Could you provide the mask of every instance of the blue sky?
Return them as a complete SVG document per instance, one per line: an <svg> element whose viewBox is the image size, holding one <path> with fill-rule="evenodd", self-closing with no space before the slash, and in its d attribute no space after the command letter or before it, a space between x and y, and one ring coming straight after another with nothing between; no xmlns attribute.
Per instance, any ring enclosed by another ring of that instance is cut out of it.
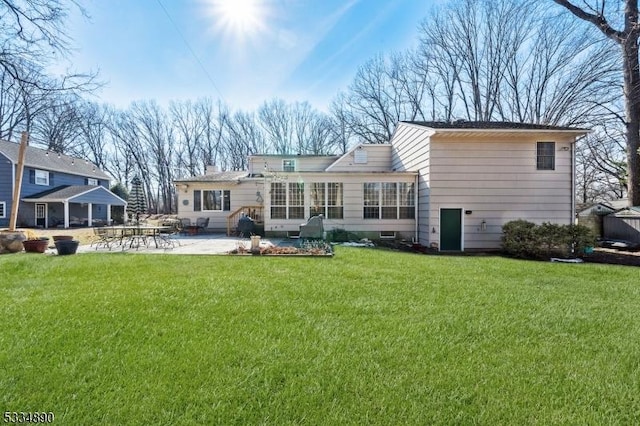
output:
<svg viewBox="0 0 640 426"><path fill-rule="evenodd" d="M73 15L69 22L69 34L74 40L73 68L77 70L99 70L101 79L108 85L99 92L100 100L125 109L132 101L154 99L164 105L171 99L184 100L207 96L222 100L233 108L253 109L265 101L277 97L289 101L307 101L323 111L338 91L347 87L359 66L378 53L404 50L417 44L418 36L417 27L437 0L137 0L89 0L83 3L90 17L88 21Z"/></svg>

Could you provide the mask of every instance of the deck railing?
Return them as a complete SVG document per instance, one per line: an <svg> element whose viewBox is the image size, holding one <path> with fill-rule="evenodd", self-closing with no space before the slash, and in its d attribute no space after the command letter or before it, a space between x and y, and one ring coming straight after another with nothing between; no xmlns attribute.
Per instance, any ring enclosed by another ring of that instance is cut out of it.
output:
<svg viewBox="0 0 640 426"><path fill-rule="evenodd" d="M254 205L252 206L243 206L239 208L230 214L227 218L227 235L230 236L234 234L236 230L238 222L240 218L243 213L253 219L255 223L259 225L263 224L264 218L264 207L260 205Z"/></svg>

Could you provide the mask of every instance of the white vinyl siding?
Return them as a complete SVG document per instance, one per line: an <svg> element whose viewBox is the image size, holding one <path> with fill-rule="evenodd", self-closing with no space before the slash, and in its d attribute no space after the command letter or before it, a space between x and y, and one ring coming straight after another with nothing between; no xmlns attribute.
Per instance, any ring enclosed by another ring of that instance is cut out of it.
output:
<svg viewBox="0 0 640 426"><path fill-rule="evenodd" d="M428 214L437 231L433 238L439 237L439 208L461 208L465 211L463 232L465 249L499 249L501 245L502 226L510 220L523 219L537 223L548 222L564 224L571 223L571 166L571 151L554 152L554 169L540 173L538 166L538 145L534 135L520 135L519 140L490 138L472 140L431 138L430 207ZM483 230L482 221L487 224Z"/></svg>
<svg viewBox="0 0 640 426"><path fill-rule="evenodd" d="M356 147L350 151L329 167L326 170L330 172L387 172L391 171L391 154L392 148L390 144L364 144Z"/></svg>

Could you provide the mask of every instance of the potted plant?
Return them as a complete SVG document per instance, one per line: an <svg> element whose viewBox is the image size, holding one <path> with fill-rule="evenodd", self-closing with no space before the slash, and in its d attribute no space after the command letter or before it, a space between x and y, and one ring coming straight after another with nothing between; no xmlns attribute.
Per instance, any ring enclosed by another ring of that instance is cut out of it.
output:
<svg viewBox="0 0 640 426"><path fill-rule="evenodd" d="M54 242L64 240L73 240L73 235L54 235L53 238Z"/></svg>
<svg viewBox="0 0 640 426"><path fill-rule="evenodd" d="M61 239L63 240L54 241L55 246L59 255L68 255L75 254L79 245L79 241L71 239Z"/></svg>
<svg viewBox="0 0 640 426"><path fill-rule="evenodd" d="M25 252L44 253L48 247L49 241L49 237L39 237L34 231L28 230L25 233L27 239L22 242Z"/></svg>

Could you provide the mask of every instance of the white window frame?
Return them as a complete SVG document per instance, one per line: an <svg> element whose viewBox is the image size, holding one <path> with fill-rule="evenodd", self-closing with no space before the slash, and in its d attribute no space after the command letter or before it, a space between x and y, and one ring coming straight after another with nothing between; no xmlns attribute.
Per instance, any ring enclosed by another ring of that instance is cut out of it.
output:
<svg viewBox="0 0 640 426"><path fill-rule="evenodd" d="M314 198L312 193L311 198L311 202L320 201L320 203L315 205L310 206L310 210L315 210L310 214L313 215L318 212L324 215L325 218L330 219L344 219L344 184L341 182L313 182L310 186L310 191L322 191L322 200L317 197ZM331 197L331 190L337 185L339 186L336 192L336 204L329 204ZM340 211L339 215L332 214L335 211Z"/></svg>
<svg viewBox="0 0 640 426"><path fill-rule="evenodd" d="M92 186L98 186L99 184L99 183L98 179L94 178L87 178L87 185Z"/></svg>
<svg viewBox="0 0 640 426"><path fill-rule="evenodd" d="M0 219L3 219L7 217L6 214L6 202L2 201L0 201Z"/></svg>
<svg viewBox="0 0 640 426"><path fill-rule="evenodd" d="M415 199L405 200L413 204L403 204L403 191L401 191L401 186L413 186L413 194L415 194L415 184L411 182L365 182L362 187L363 189L363 197L365 196L365 189L366 185L374 185L374 191L370 195L375 195L374 199L370 200L373 204L366 204L363 198L363 205L362 216L364 220L415 220L415 213L413 218L402 218L401 209L413 208L415 212ZM391 200L385 196L385 188L389 188L389 184L395 187L394 192L395 204L390 203ZM374 208L378 210L378 217L367 217L364 213L366 208ZM391 208L395 208L395 218L383 218L383 211Z"/></svg>
<svg viewBox="0 0 640 426"><path fill-rule="evenodd" d="M37 185L45 186L49 186L49 172L47 171L35 169L34 179L34 183Z"/></svg>
<svg viewBox="0 0 640 426"><path fill-rule="evenodd" d="M296 170L296 160L294 159L283 159L282 162L282 168L283 172L295 172Z"/></svg>
<svg viewBox="0 0 640 426"><path fill-rule="evenodd" d="M552 141L538 141L536 144L536 169L539 171L554 171L556 168L556 143ZM541 153L541 148L542 144L546 144L543 146L551 146L551 154ZM547 159L551 159L550 167L546 167L547 165L545 160L549 160Z"/></svg>
<svg viewBox="0 0 640 426"><path fill-rule="evenodd" d="M214 189L206 189L201 191L201 211L206 212L220 212L224 211L225 203L224 196L225 198L225 192L229 191L229 197L230 195L230 190ZM206 209L205 206L206 205L205 200L205 194L210 192L219 192L220 209Z"/></svg>
<svg viewBox="0 0 640 426"><path fill-rule="evenodd" d="M297 220L304 219L305 203L305 184L296 182L271 182L270 190L271 196L271 212L270 214L272 219L288 220L293 219ZM284 210L285 214L284 217L274 217L274 209ZM294 192L294 188L301 189L301 192L297 198L293 198ZM274 185L282 186L284 190L284 194L279 191L276 190ZM295 210L299 210L302 209L302 215L298 216L291 213ZM282 197L284 195L284 200Z"/></svg>

